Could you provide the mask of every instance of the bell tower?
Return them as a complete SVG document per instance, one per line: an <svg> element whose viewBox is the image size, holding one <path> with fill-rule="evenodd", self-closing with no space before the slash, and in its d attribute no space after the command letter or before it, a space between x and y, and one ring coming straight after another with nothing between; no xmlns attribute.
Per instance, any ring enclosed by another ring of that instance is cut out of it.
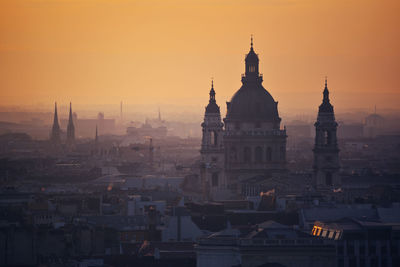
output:
<svg viewBox="0 0 400 267"><path fill-rule="evenodd" d="M325 87L323 93L323 101L319 108L318 116L315 125L316 132L315 139L315 145L313 150L314 154L314 162L313 166L314 172L314 183L316 190L323 191L328 191L340 186L341 182L339 174L340 165L339 164L339 151L337 141L337 127L338 125L335 120L334 111L329 99L329 93L327 85L327 81L325 78Z"/></svg>
<svg viewBox="0 0 400 267"><path fill-rule="evenodd" d="M220 107L216 104L215 93L212 80L211 89L209 94L210 96L209 103L205 109L204 121L201 125L202 129L201 162L201 182L204 199L213 198L215 197L217 191L225 186L224 171L223 173L224 159L223 136L223 124L221 120Z"/></svg>

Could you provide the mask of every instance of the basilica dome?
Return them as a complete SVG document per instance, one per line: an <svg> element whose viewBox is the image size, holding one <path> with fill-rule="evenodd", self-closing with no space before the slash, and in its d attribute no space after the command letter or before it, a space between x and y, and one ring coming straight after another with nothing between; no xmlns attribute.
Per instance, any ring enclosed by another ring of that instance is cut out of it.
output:
<svg viewBox="0 0 400 267"><path fill-rule="evenodd" d="M238 121L245 122L250 121L279 123L280 121L277 108L277 103L270 94L262 85L262 75L259 74L259 59L253 48L253 44L251 41L251 48L245 59L245 73L242 77L242 87L235 93L230 102L227 103L227 112L226 121Z"/></svg>
<svg viewBox="0 0 400 267"><path fill-rule="evenodd" d="M226 118L230 120L241 121L255 121L272 122L276 122L280 121L277 108L277 104L267 90L264 89L261 83L244 83L242 87L235 93L228 105L228 110Z"/></svg>

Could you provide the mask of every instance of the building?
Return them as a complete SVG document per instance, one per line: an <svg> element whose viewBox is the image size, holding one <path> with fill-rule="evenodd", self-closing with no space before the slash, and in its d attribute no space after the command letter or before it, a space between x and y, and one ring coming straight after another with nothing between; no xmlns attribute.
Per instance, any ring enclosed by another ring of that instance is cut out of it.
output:
<svg viewBox="0 0 400 267"><path fill-rule="evenodd" d="M307 233L302 232L291 227L277 223L273 221L267 221L253 227L251 231L243 233L237 229L231 228L229 224L227 229L200 239L195 249L197 256L197 266L201 267L205 266L210 267L228 267L235 266L250 267L273 266L284 266L289 267L293 266L312 267L322 266L331 267L335 266L335 248L333 243L329 240L324 240L316 239Z"/></svg>
<svg viewBox="0 0 400 267"><path fill-rule="evenodd" d="M206 110L203 125L203 137L201 153L202 157L201 172L203 191L211 193L211 198L236 198L241 195L243 182L256 176L268 178L286 175L286 130L280 128L281 119L278 113L278 104L267 90L262 86L263 76L259 72L259 59L253 48L253 43L251 40L251 48L245 59L245 72L242 76L242 86L227 104L227 114L221 123L219 108L215 101L215 92L213 85L210 94L210 100Z"/></svg>
<svg viewBox="0 0 400 267"><path fill-rule="evenodd" d="M365 118L364 135L365 137L370 138L374 138L378 135L383 133L383 128L385 123L385 119L380 115L376 113L376 109L375 108L375 113L369 115Z"/></svg>
<svg viewBox="0 0 400 267"><path fill-rule="evenodd" d="M83 138L91 138L93 135L97 126L98 132L102 135L116 134L115 119L111 118L106 118L103 112L99 112L96 118L81 118L74 112L72 115L73 122L75 127L75 133L76 137ZM69 124L69 120L63 119L60 124L64 127Z"/></svg>
<svg viewBox="0 0 400 267"><path fill-rule="evenodd" d="M201 124L202 128L202 135L201 154L202 158L201 175L203 177L202 182L203 195L210 197L210 195L216 195L216 191L221 190L220 188L222 184L226 184L224 173L224 159L225 153L223 143L223 123L221 122L220 107L216 104L214 87L212 82L210 93L210 99L205 111L204 122Z"/></svg>
<svg viewBox="0 0 400 267"><path fill-rule="evenodd" d="M398 224L394 225L387 224L376 221L360 220L344 218L339 220L328 222L323 222L319 221L315 222L314 226L311 232L312 235L325 240L335 240L337 265L339 267L350 267L372 266L389 267L400 266L400 256L399 252L400 244L400 230Z"/></svg>
<svg viewBox="0 0 400 267"><path fill-rule="evenodd" d="M339 167L339 151L337 141L337 127L338 125L335 120L334 109L330 102L329 95L329 91L327 85L327 80L325 80L325 87L323 93L323 101L319 108L318 116L315 124L316 136L315 134L314 158L313 169L314 183L316 190L329 191L340 185Z"/></svg>

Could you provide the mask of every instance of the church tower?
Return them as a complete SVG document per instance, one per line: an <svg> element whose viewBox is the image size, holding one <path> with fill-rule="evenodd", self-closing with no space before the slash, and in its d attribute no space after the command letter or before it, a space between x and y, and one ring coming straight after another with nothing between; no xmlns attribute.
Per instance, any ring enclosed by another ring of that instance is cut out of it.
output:
<svg viewBox="0 0 400 267"><path fill-rule="evenodd" d="M253 38L251 42L250 50L245 58L245 72L241 77L242 86L233 96L227 104L227 112L224 122L225 129L224 136L225 162L225 173L227 186L235 196L253 196L258 195L262 191L275 189L276 185L271 181L275 180L279 181L281 177L285 177L287 172L286 167L286 130L280 127L281 119L278 112L278 103L272 96L263 86L263 76L259 71L259 58L253 47Z"/></svg>
<svg viewBox="0 0 400 267"><path fill-rule="evenodd" d="M215 93L212 80L211 89L209 94L210 96L209 103L205 109L204 122L201 124L202 128L202 135L201 156L202 160L201 167L201 180L203 195L206 199L217 197L217 192L225 186L223 169L224 159L223 136L223 124L221 120L220 107L216 104Z"/></svg>
<svg viewBox="0 0 400 267"><path fill-rule="evenodd" d="M72 146L75 144L75 129L73 121L72 109L72 105L70 101L69 119L67 127L67 139L66 141L67 145Z"/></svg>
<svg viewBox="0 0 400 267"><path fill-rule="evenodd" d="M60 134L60 128L58 120L57 105L56 101L55 104L54 119L52 129L50 137L50 141L54 144L59 144L61 143Z"/></svg>
<svg viewBox="0 0 400 267"><path fill-rule="evenodd" d="M315 145L313 150L314 154L314 163L313 167L314 171L314 181L316 190L323 191L331 190L340 185L341 181L339 174L339 151L337 141L337 127L338 125L335 120L334 111L329 99L329 93L327 85L327 80L325 80L325 87L323 93L323 101L319 108L318 116L315 125L316 132L315 139Z"/></svg>

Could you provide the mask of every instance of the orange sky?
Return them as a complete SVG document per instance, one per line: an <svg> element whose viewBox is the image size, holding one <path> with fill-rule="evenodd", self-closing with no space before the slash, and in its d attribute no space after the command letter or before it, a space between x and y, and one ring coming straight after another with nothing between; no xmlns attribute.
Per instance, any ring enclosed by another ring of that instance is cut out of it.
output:
<svg viewBox="0 0 400 267"><path fill-rule="evenodd" d="M250 35L254 34L254 47L260 58L260 70L264 75L264 86L279 103L280 109L315 108L321 101L324 75L328 75L333 103L336 108L360 107L373 109L375 103L378 107L397 108L400 100L399 81L400 61L400 1L394 0L141 0L0 0L0 105L33 105L39 103L51 106L54 101L65 104L71 100L78 105L118 104L121 100L129 104L182 104L203 107L207 103L211 77L214 77L218 103L225 109L225 103L241 85L240 76L244 71L244 55L249 51Z"/></svg>

